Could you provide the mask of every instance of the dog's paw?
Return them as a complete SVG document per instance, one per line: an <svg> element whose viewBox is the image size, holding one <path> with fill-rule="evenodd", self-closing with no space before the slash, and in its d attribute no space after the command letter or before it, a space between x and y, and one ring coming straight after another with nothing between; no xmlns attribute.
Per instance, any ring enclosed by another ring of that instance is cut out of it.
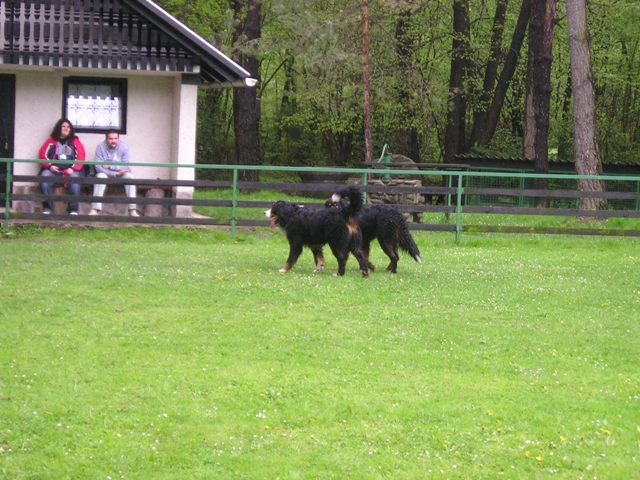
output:
<svg viewBox="0 0 640 480"><path fill-rule="evenodd" d="M287 273L288 271L288 270L284 268L281 268L277 271L280 273Z"/></svg>

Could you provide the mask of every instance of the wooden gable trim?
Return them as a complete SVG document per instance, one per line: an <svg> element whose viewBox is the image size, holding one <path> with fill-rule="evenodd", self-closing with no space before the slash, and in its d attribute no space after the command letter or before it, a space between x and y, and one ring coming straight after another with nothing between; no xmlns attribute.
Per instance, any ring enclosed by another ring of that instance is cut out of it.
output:
<svg viewBox="0 0 640 480"><path fill-rule="evenodd" d="M32 66L130 70L139 71L173 72L187 74L198 74L204 82L231 83L241 81L250 75L235 63L211 47L207 49L208 44L150 1L110 0L2 0L0 4L0 63Z"/></svg>

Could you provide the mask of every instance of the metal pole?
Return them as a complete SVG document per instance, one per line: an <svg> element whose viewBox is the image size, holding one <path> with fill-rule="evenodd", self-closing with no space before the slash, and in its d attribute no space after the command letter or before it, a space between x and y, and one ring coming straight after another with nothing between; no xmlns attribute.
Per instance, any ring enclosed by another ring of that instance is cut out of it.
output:
<svg viewBox="0 0 640 480"><path fill-rule="evenodd" d="M236 234L237 217L238 199L238 167L234 167L232 173L232 207L230 223L231 223L231 230L232 236Z"/></svg>
<svg viewBox="0 0 640 480"><path fill-rule="evenodd" d="M463 174L458 174L458 183L456 197L456 210L455 233L455 244L459 243L462 232L462 204L463 182Z"/></svg>
<svg viewBox="0 0 640 480"><path fill-rule="evenodd" d="M363 190L367 187L368 183L368 173L363 173L362 176L362 184ZM367 203L367 194L366 192L367 191L363 192L363 202L366 203Z"/></svg>
<svg viewBox="0 0 640 480"><path fill-rule="evenodd" d="M519 187L521 191L525 189L526 186L524 177L520 177L519 180ZM524 204L524 197L522 196L518 196L517 206L522 207Z"/></svg>
<svg viewBox="0 0 640 480"><path fill-rule="evenodd" d="M10 204L11 192L11 182L13 166L11 159L7 159L6 168L6 174L5 178L6 182L5 189L5 210L3 228L3 232L6 236L9 232L10 210L11 202Z"/></svg>

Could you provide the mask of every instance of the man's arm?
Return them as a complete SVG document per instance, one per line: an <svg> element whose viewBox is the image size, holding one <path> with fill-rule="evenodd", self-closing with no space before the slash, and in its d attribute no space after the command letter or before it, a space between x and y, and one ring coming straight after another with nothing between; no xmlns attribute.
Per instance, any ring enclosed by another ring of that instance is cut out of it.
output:
<svg viewBox="0 0 640 480"><path fill-rule="evenodd" d="M95 156L95 162L103 162L108 161L107 155L102 142L96 147ZM110 177L115 177L115 172L104 166L99 163L97 163L95 167L96 172L105 174Z"/></svg>
<svg viewBox="0 0 640 480"><path fill-rule="evenodd" d="M128 164L131 160L130 155L130 151L127 145L122 142L119 146L120 162L124 164L120 166L119 170L125 172L131 172L131 168Z"/></svg>

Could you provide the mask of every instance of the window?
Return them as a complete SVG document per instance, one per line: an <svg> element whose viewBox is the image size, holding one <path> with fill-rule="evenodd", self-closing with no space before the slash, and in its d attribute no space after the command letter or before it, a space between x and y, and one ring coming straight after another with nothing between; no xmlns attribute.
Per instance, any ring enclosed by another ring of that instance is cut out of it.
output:
<svg viewBox="0 0 640 480"><path fill-rule="evenodd" d="M118 129L122 134L126 132L127 79L102 79L71 77L66 77L64 81L63 115L71 121L77 132L96 133L102 133L112 129Z"/></svg>

